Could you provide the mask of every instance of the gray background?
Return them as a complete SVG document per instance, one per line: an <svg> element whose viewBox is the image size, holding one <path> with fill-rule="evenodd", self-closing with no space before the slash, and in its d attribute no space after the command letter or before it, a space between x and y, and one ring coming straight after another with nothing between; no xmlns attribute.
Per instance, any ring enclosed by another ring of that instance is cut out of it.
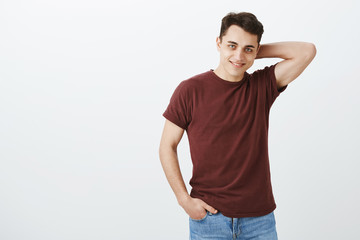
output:
<svg viewBox="0 0 360 240"><path fill-rule="evenodd" d="M360 119L359 76L359 0L330 1L175 1L23 0L1 0L0 8L0 240L77 239L188 239L188 217L177 203L163 173L158 156L158 148L164 121L162 115L176 86L183 80L217 66L218 62L215 39L219 31L221 18L230 11L252 11L265 26L262 43L293 40L314 42L317 47L317 56L305 72L278 97L270 112L269 146L273 188L278 207L275 211L279 239L360 239L358 228L360 208L359 171L359 125ZM179 147L180 162L186 184L191 176L191 164L186 133ZM279 61L279 59L257 60L249 72Z"/></svg>

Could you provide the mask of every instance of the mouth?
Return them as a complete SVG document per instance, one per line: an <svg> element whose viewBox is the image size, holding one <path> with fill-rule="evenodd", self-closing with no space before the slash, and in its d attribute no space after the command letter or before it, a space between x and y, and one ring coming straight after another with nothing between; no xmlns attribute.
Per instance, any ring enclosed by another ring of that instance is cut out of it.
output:
<svg viewBox="0 0 360 240"><path fill-rule="evenodd" d="M230 61L230 62L234 67L239 68L243 67L245 64L246 63L237 63Z"/></svg>

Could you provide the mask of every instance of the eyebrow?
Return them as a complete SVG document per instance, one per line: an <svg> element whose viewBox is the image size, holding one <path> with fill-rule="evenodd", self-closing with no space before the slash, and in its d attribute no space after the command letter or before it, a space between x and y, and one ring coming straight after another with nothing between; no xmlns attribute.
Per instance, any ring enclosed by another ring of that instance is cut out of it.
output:
<svg viewBox="0 0 360 240"><path fill-rule="evenodd" d="M236 42L232 41L229 41L227 42L235 45L240 45ZM248 47L255 48L253 45L247 45L244 47Z"/></svg>

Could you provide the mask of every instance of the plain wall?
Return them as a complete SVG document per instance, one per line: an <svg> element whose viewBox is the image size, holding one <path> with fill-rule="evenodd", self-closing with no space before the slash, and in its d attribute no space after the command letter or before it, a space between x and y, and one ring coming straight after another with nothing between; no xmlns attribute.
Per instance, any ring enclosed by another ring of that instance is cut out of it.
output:
<svg viewBox="0 0 360 240"><path fill-rule="evenodd" d="M317 46L317 55L305 72L278 97L272 107L270 115L269 146L272 182L277 208L275 212L279 239L303 240L360 239L358 228L360 210L359 167L360 80L358 76L360 34L358 28L360 6L357 0L329 1L166 1L64 0L60 1L32 0L2 0L0 7L0 240L51 240L140 239L188 239L188 217L179 205L165 178L158 156L158 148L165 119L162 115L176 86L182 81L196 74L216 68L218 61L215 40L219 32L221 18L230 11L246 11L254 13L265 27L262 43L284 41L311 41ZM192 170L187 137L185 133L178 152L185 183L189 182ZM280 59L256 60L249 72L280 61Z"/></svg>

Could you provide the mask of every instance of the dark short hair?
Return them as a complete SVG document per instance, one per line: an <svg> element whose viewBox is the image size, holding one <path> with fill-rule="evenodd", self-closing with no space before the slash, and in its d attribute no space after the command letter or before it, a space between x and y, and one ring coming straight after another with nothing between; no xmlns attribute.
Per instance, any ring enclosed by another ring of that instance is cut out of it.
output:
<svg viewBox="0 0 360 240"><path fill-rule="evenodd" d="M226 33L228 29L231 25L236 25L240 27L245 31L255 35L257 35L257 40L259 45L263 33L264 31L262 23L258 21L258 20L254 14L246 12L242 12L238 13L230 12L222 19L222 22L219 36L221 41L223 39L222 38Z"/></svg>

